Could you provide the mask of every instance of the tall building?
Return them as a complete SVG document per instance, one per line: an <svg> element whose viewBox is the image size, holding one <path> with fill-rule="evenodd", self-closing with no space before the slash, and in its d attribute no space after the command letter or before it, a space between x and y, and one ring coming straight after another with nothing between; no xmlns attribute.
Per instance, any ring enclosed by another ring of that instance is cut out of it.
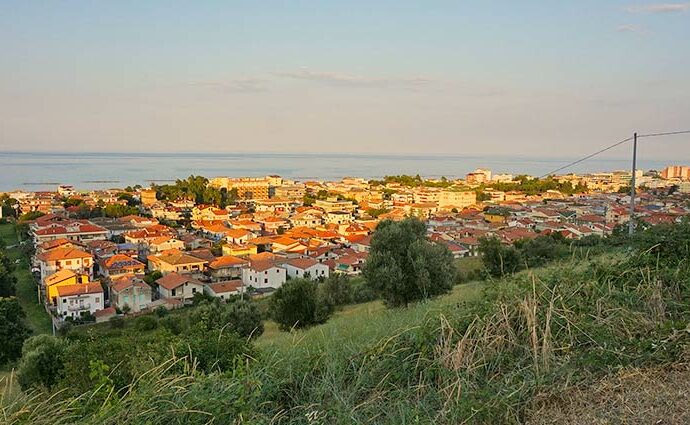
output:
<svg viewBox="0 0 690 425"><path fill-rule="evenodd" d="M479 168L470 173L466 174L466 182L470 184L479 184L491 181L492 175L492 171L485 169L481 169Z"/></svg>
<svg viewBox="0 0 690 425"><path fill-rule="evenodd" d="M224 188L228 190L237 189L239 199L243 199L247 200L252 199L268 199L269 197L272 182L278 182L279 177L275 176L271 176L269 177L242 177L238 178L224 177L216 177L209 180L209 185L220 189Z"/></svg>
<svg viewBox="0 0 690 425"><path fill-rule="evenodd" d="M680 166L676 165L674 166L669 166L663 169L660 174L662 178L667 179L673 179L690 180L690 167L686 166Z"/></svg>

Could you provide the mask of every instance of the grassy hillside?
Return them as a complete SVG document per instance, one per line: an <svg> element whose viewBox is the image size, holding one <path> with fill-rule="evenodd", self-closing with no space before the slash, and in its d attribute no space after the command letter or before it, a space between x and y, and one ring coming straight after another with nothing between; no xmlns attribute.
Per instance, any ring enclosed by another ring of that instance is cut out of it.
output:
<svg viewBox="0 0 690 425"><path fill-rule="evenodd" d="M2 403L4 417L11 423L163 424L212 423L350 424L355 423L412 424L506 423L579 421L578 410L596 403L592 394L606 395L605 386L614 384L635 371L680 382L685 375L672 372L687 362L690 344L690 225L656 229L594 258L566 260L498 280L458 286L451 295L403 309L389 311L375 302L347 308L326 324L287 335L270 330L256 342L257 350L224 373L201 374L182 354L140 375L134 384L117 392L95 389L79 397L23 398ZM658 408L653 398L672 391L676 400L682 400L670 385L646 396L639 391L620 389L625 401L637 396L637 405ZM608 402L618 405L606 411L606 400L596 406L603 414L587 416L594 422L605 422L609 414L627 406L614 396ZM683 418L682 411L671 409L669 418ZM630 385L644 385L644 379Z"/></svg>
<svg viewBox="0 0 690 425"><path fill-rule="evenodd" d="M19 260L14 273L17 279L16 295L27 316L27 323L34 334L52 333L52 323L50 317L43 306L38 302L37 293L37 286L29 268L29 261L27 257L18 246L18 237L13 224L0 224L0 237L5 243L7 247L12 247L6 249L8 256L13 260Z"/></svg>

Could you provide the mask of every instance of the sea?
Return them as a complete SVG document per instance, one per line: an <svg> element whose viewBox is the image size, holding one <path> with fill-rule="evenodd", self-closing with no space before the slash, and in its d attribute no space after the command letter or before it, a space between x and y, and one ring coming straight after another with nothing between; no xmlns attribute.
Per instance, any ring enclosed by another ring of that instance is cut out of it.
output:
<svg viewBox="0 0 690 425"><path fill-rule="evenodd" d="M506 156L403 155L363 154L221 153L66 153L0 152L0 191L24 190L29 191L56 190L58 185L72 185L81 190L120 188L137 184L147 187L152 183L163 184L192 175L201 175L206 177L225 176L256 176L279 175L287 179L302 181L314 179L335 180L350 176L373 178L401 174L419 175L429 178L458 178L477 168L487 168L497 173L544 175L578 158L545 158ZM576 165L561 172L598 172L631 169L630 158L596 158ZM672 160L643 160L638 160L638 169L661 169L668 165L673 164Z"/></svg>

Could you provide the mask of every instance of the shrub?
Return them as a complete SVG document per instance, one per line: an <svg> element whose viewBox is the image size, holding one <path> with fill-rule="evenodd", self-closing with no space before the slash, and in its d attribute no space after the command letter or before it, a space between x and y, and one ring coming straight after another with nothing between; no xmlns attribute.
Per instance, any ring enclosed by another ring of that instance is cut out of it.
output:
<svg viewBox="0 0 690 425"><path fill-rule="evenodd" d="M158 306L154 311L157 317L162 318L168 315L169 313L168 309L163 306Z"/></svg>
<svg viewBox="0 0 690 425"><path fill-rule="evenodd" d="M168 315L170 316L163 317L159 322L161 326L168 330L171 334L175 335L179 335L183 330L183 325L182 320L178 317Z"/></svg>
<svg viewBox="0 0 690 425"><path fill-rule="evenodd" d="M226 312L225 316L229 324L229 328L244 338L250 337L255 338L263 334L264 328L261 315L256 305L249 301L239 300L229 305L225 308Z"/></svg>
<svg viewBox="0 0 690 425"><path fill-rule="evenodd" d="M20 358L22 348L24 341L30 336L30 331L24 322L25 313L17 299L12 296L7 298L0 298L0 365Z"/></svg>
<svg viewBox="0 0 690 425"><path fill-rule="evenodd" d="M353 296L349 278L342 274L333 274L319 285L319 288L321 292L321 298L327 303L334 306L340 306L352 303Z"/></svg>
<svg viewBox="0 0 690 425"><path fill-rule="evenodd" d="M207 373L216 372L221 372L231 370L236 361L244 357L250 353L249 347L245 339L241 338L235 333L229 330L217 329L207 330L200 326L192 326L184 335L181 341L178 343L176 351L177 355L189 355L192 360L196 362L199 369Z"/></svg>
<svg viewBox="0 0 690 425"><path fill-rule="evenodd" d="M123 317L115 316L109 320L110 327L113 329L120 329L124 327L125 325L125 321Z"/></svg>
<svg viewBox="0 0 690 425"><path fill-rule="evenodd" d="M65 347L65 342L61 339L47 335L39 335L28 339L24 344L22 351L22 358L18 368L18 381L22 389L25 391L30 388L39 387L43 387L50 390L58 383L62 376Z"/></svg>
<svg viewBox="0 0 690 425"><path fill-rule="evenodd" d="M319 299L318 290L318 283L308 279L292 279L279 288L271 297L269 301L270 309L272 318L277 322L282 330L288 330L293 327L300 328L309 326L327 321L332 312L332 306Z"/></svg>
<svg viewBox="0 0 690 425"><path fill-rule="evenodd" d="M150 331L156 329L158 325L158 322L154 316L150 315L145 315L136 319L136 328L141 331Z"/></svg>
<svg viewBox="0 0 690 425"><path fill-rule="evenodd" d="M370 253L364 268L364 277L383 299L388 307L406 306L412 302L437 296L449 292L455 280L455 268L452 255L446 246L426 241L426 226L416 218L409 218L399 222L388 220L380 222L372 238Z"/></svg>

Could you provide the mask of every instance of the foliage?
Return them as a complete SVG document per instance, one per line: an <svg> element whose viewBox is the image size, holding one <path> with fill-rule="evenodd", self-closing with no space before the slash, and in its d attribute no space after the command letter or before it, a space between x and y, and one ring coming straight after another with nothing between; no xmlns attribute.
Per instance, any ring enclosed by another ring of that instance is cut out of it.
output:
<svg viewBox="0 0 690 425"><path fill-rule="evenodd" d="M16 288L17 280L14 274L15 267L11 259L7 255L5 251L0 246L0 297L8 297L16 295Z"/></svg>
<svg viewBox="0 0 690 425"><path fill-rule="evenodd" d="M371 217L374 218L378 218L380 215L388 213L391 210L384 208L370 208L366 210L366 214Z"/></svg>
<svg viewBox="0 0 690 425"><path fill-rule="evenodd" d="M158 325L157 319L152 315L144 315L136 319L136 328L141 331L150 331L156 329Z"/></svg>
<svg viewBox="0 0 690 425"><path fill-rule="evenodd" d="M387 305L391 307L406 306L412 302L437 296L449 292L455 279L455 273L452 255L446 246L426 241L426 228L424 223L415 218L409 218L399 222L387 220L380 222L372 238L370 253L364 268L363 274L368 283L377 291Z"/></svg>
<svg viewBox="0 0 690 425"><path fill-rule="evenodd" d="M173 201L184 199L189 199L194 201L198 204L203 204L214 205L222 208L235 202L237 198L237 190L235 189L229 191L225 189L218 189L208 185L209 181L205 177L192 175L183 180L179 179L173 184L152 186L156 191L157 199Z"/></svg>
<svg viewBox="0 0 690 425"><path fill-rule="evenodd" d="M298 278L289 280L282 286L270 297L269 304L269 308L272 317L279 325L282 330L288 330L292 328L300 328L307 327L327 321L332 313L333 307L320 298L318 288L318 283L309 279Z"/></svg>
<svg viewBox="0 0 690 425"><path fill-rule="evenodd" d="M105 207L103 211L106 217L118 218L123 217L129 215L136 215L139 211L137 207L130 206L126 205L116 204L110 204Z"/></svg>
<svg viewBox="0 0 690 425"><path fill-rule="evenodd" d="M235 332L240 336L246 338L250 337L255 338L259 337L264 332L264 327L261 315L256 305L250 301L238 300L226 306L227 313L227 317L229 324L229 329Z"/></svg>
<svg viewBox="0 0 690 425"><path fill-rule="evenodd" d="M36 219L45 215L45 214L39 211L31 211L21 215L19 218L22 221L31 221Z"/></svg>
<svg viewBox="0 0 690 425"><path fill-rule="evenodd" d="M336 306L343 306L351 303L353 299L353 293L349 278L342 274L331 274L326 280L319 284L320 298L329 305Z"/></svg>
<svg viewBox="0 0 690 425"><path fill-rule="evenodd" d="M524 175L520 175L515 178L513 182L492 182L484 183L479 186L479 190L483 190L489 188L495 190L507 192L512 191L518 191L528 195L537 195L542 194L549 190L555 190L567 195L572 195L578 193L582 193L587 191L587 187L578 182L574 187L570 182L559 182L551 176L544 178L534 178Z"/></svg>
<svg viewBox="0 0 690 425"><path fill-rule="evenodd" d="M24 322L26 315L19 302L16 297L0 297L0 365L4 365L8 362L18 359L21 355L22 346L24 342L30 335L30 331Z"/></svg>
<svg viewBox="0 0 690 425"><path fill-rule="evenodd" d="M47 335L40 335L29 338L25 342L22 349L22 357L18 369L18 381L24 391L30 388L45 388L50 391L60 380L62 376L64 356L66 344L63 339Z"/></svg>
<svg viewBox="0 0 690 425"><path fill-rule="evenodd" d="M226 329L213 329L209 330L199 326L193 326L184 334L184 338L179 342L175 351L181 355L188 355L190 359L194 361L199 369L207 373L216 371L221 372L230 370L237 361L251 354L250 348L244 339L239 337L236 333Z"/></svg>

